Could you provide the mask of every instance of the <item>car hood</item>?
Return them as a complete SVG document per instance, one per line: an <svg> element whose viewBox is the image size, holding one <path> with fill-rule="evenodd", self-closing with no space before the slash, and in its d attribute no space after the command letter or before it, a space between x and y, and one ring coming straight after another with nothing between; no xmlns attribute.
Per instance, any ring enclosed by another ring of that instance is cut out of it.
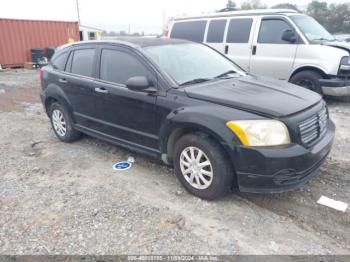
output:
<svg viewBox="0 0 350 262"><path fill-rule="evenodd" d="M296 113L305 109L315 104L321 100L321 96L316 93L301 87L289 83L284 81L276 80L264 77L260 77L250 75L234 78L216 80L186 87L185 91L188 96L192 98L209 101L215 103L237 108L256 113L276 117L280 117Z"/></svg>
<svg viewBox="0 0 350 262"><path fill-rule="evenodd" d="M342 49L346 51L350 52L350 43L346 42L337 41L333 41L331 42L325 42L322 44L329 46L330 46Z"/></svg>

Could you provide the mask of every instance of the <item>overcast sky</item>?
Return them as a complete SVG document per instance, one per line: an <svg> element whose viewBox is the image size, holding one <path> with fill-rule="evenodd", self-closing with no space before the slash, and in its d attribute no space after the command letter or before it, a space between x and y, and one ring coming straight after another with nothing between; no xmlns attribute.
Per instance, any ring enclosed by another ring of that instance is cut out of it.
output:
<svg viewBox="0 0 350 262"><path fill-rule="evenodd" d="M131 32L160 33L162 29L163 21L170 17L185 14L198 14L204 12L211 12L225 7L227 0L128 0L79 0L81 24L100 28L108 31L113 30L117 31L122 30L128 31L130 26ZM0 0L0 18L40 19L51 20L64 20L77 21L76 0ZM261 2L270 6L280 3L287 2L294 3L303 8L309 1L305 0L296 0L292 1L284 0L262 0ZM325 2L332 3L350 2L350 0L329 0ZM236 4L240 5L245 0L235 0Z"/></svg>

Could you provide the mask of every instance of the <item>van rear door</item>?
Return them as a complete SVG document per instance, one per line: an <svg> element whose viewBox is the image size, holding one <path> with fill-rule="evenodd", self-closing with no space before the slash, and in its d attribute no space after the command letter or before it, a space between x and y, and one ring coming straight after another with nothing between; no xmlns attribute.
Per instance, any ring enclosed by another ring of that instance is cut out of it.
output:
<svg viewBox="0 0 350 262"><path fill-rule="evenodd" d="M285 30L292 30L297 34L294 28L287 19L281 16L267 16L258 18L252 51L250 66L250 73L261 75L283 80L287 80L293 67L294 60L298 46L299 38L293 43L282 40L282 36Z"/></svg>
<svg viewBox="0 0 350 262"><path fill-rule="evenodd" d="M228 23L226 36L224 44L224 49L223 53L226 55L240 66L247 71L250 71L249 65L252 52L251 50L252 46L251 44L253 40L253 34L257 17L251 16L245 16L243 17L236 17L229 19Z"/></svg>

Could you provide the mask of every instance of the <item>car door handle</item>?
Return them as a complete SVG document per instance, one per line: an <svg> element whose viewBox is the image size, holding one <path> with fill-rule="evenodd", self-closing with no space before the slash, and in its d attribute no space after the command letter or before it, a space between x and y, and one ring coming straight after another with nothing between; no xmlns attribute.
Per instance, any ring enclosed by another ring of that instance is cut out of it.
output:
<svg viewBox="0 0 350 262"><path fill-rule="evenodd" d="M62 83L68 83L68 81L64 78L59 78L59 82Z"/></svg>
<svg viewBox="0 0 350 262"><path fill-rule="evenodd" d="M102 87L97 87L93 90L95 90L95 92L106 94L108 93L108 90L106 88Z"/></svg>
<svg viewBox="0 0 350 262"><path fill-rule="evenodd" d="M256 55L257 47L255 44L252 48L252 55Z"/></svg>
<svg viewBox="0 0 350 262"><path fill-rule="evenodd" d="M228 54L229 48L228 44L227 46L226 44L224 52L226 54Z"/></svg>

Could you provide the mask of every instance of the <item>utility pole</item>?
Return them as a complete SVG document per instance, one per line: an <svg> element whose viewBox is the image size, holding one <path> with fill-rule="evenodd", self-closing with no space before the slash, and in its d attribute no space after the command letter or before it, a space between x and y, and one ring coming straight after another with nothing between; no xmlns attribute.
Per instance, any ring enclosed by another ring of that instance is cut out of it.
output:
<svg viewBox="0 0 350 262"><path fill-rule="evenodd" d="M76 6L78 18L78 22L80 26L80 15L79 4L79 0L76 0Z"/></svg>

